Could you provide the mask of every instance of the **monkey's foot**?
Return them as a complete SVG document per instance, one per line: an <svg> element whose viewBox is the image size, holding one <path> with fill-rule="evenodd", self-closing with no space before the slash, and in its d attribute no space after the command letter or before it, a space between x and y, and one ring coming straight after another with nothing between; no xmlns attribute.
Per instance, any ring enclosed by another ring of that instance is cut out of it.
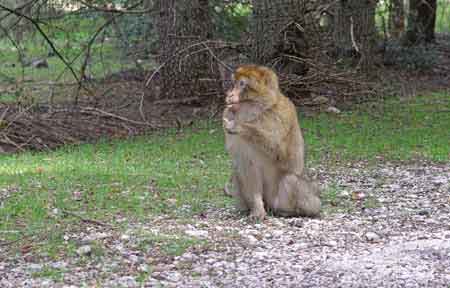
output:
<svg viewBox="0 0 450 288"><path fill-rule="evenodd" d="M225 118L223 120L223 126L227 133L230 134L237 134L238 132L238 130L236 126L236 122L233 120L229 120Z"/></svg>
<svg viewBox="0 0 450 288"><path fill-rule="evenodd" d="M230 183L226 183L223 190L225 195L228 196L232 197L235 196L236 193L235 193L233 185Z"/></svg>
<svg viewBox="0 0 450 288"><path fill-rule="evenodd" d="M249 219L253 222L259 222L264 220L266 216L266 211L263 209L254 209L250 212Z"/></svg>

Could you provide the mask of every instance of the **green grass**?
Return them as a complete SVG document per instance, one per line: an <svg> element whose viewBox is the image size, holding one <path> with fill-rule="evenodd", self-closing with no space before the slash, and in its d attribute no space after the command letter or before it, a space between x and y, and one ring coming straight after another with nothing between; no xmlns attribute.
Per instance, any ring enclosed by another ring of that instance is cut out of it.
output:
<svg viewBox="0 0 450 288"><path fill-rule="evenodd" d="M23 66L20 62L17 49L6 36L0 40L0 57L2 61L0 71L0 88L7 87L19 82L21 88L26 88L28 83L55 81L59 83L74 83L75 79L71 72L58 56L47 57L51 49L40 33L34 30L33 34L28 32L18 44L24 56L24 62L29 64L31 60L40 59L46 59L50 68L35 68L30 65ZM105 19L101 17L88 18L69 15L65 17L50 22L42 26L44 31L63 58L69 63L78 77L85 60L87 45L100 27L104 24ZM110 37L114 34L110 26L99 35L91 46L89 65L86 70L87 75L96 79L100 79L111 73L137 67L131 58L124 57L124 51L119 48L117 37ZM47 102L49 92L43 88L35 85L31 88L34 102ZM7 94L0 92L0 103L18 102L22 91L18 91L17 96L12 93ZM56 96L55 101L67 101L67 93L62 93L64 98ZM146 68L153 67L153 61L147 61L142 66Z"/></svg>
<svg viewBox="0 0 450 288"><path fill-rule="evenodd" d="M450 33L450 2L447 0L438 0L437 6L436 17L436 32L449 33Z"/></svg>
<svg viewBox="0 0 450 288"><path fill-rule="evenodd" d="M436 20L436 24L435 31L438 33L450 33L450 2L447 0L437 0ZM379 1L377 8L376 20L377 26L381 29L384 17L384 21L388 21L388 10L387 1ZM405 5L405 13L406 13L405 17L407 17L407 8Z"/></svg>
<svg viewBox="0 0 450 288"><path fill-rule="evenodd" d="M147 233L139 237L141 240L138 246L141 251L145 253L150 249L157 247L164 255L169 256L180 256L190 247L197 245L205 245L208 243L204 240L200 240L195 238L189 237L182 235L165 235L159 234Z"/></svg>
<svg viewBox="0 0 450 288"><path fill-rule="evenodd" d="M332 160L374 160L379 159L408 161L418 158L425 158L434 161L448 161L450 156L450 99L450 95L445 93L439 93L431 95L418 97L410 101L390 100L383 104L377 105L370 105L359 107L358 111L348 112L334 117L323 113L317 117L304 120L302 125L306 131L305 138L312 158L318 160L325 155Z"/></svg>
<svg viewBox="0 0 450 288"><path fill-rule="evenodd" d="M45 266L41 271L32 273L31 277L32 276L34 278L46 278L51 279L56 282L62 282L64 278L64 271L60 269L53 268L51 267Z"/></svg>
<svg viewBox="0 0 450 288"><path fill-rule="evenodd" d="M181 131L169 130L155 135L125 140L65 147L51 152L29 152L20 154L0 156L0 240L41 243L32 247L38 252L57 258L63 246L72 255L76 249L76 243L64 241L64 233L82 229L78 218L62 212L69 211L81 216L114 224L114 216L119 215L129 217L130 221L144 219L150 215L163 214L184 219L209 207L227 207L233 201L223 195L222 189L230 174L230 161L224 149L224 137L219 123L202 121L192 128ZM358 110L337 115L321 114L308 118L300 115L308 150L308 159L310 167L322 162L337 166L342 161L413 161L417 159L427 159L431 161L450 162L450 94L441 93L418 98L407 102L389 99L386 104L361 106ZM189 241L175 242L169 253L178 254L179 247L185 247ZM325 202L336 201L338 191L330 191ZM378 205L369 201L366 205L371 207Z"/></svg>

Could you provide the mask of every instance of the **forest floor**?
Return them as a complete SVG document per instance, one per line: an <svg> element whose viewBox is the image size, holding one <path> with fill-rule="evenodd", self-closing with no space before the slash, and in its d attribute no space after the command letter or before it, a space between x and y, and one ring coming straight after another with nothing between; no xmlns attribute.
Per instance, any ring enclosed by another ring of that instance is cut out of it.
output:
<svg viewBox="0 0 450 288"><path fill-rule="evenodd" d="M226 178L224 170L228 168L219 125L203 132L202 141L183 140L183 134L155 144L149 138L129 145L132 149L122 149L129 144L112 144L105 149L96 144L87 148L66 158L64 152L45 153L28 156L0 155L0 225L0 287L303 287L450 287L450 166L448 162L448 127L450 79L450 46L440 46L440 63L429 72L405 73L392 69L385 70L385 78L400 82L398 101L370 114L352 111L310 119L301 119L306 141L310 141L311 154L336 157L360 153L359 159L330 165L324 163L312 165L312 172L324 188L322 216L318 219L269 217L261 223L252 223L231 205L213 205L197 213L193 203L214 201ZM88 102L81 111L64 108L38 111L22 111L0 104L0 126L9 138L0 138L0 152L53 148L69 143L89 142L101 138L123 138L169 127L182 128L191 126L195 119L216 118L220 115L220 106L204 109L191 105L141 104L141 79L122 82L114 81L98 93L104 97L95 100L95 107ZM157 178L155 184L170 186L170 193L181 195L179 199L152 196L149 176ZM177 213L147 213L146 208L160 205L166 207L173 204ZM209 199L198 195L201 188L207 191ZM410 100L423 94L419 104ZM436 97L425 91L439 91L440 95ZM360 160L369 158L379 159L375 163ZM148 116L144 124L141 113ZM146 191L140 191L145 181ZM419 160L432 158L437 161Z"/></svg>
<svg viewBox="0 0 450 288"><path fill-rule="evenodd" d="M333 169L317 166L313 172L322 176L318 179L323 186L337 184L345 188L326 200L328 208L319 219L269 217L261 223L249 223L246 216L233 209L210 209L192 217L175 219L168 215L159 215L142 222L124 218L122 230L92 222L83 223L82 232L68 234L64 236L81 244L74 256L53 261L41 262L18 255L9 254L4 245L0 249L0 287L231 287L450 287L450 165L421 162L403 164L389 162L369 166L365 163L357 163Z"/></svg>
<svg viewBox="0 0 450 288"><path fill-rule="evenodd" d="M59 85L53 93L57 95L54 106L44 103L37 105L37 99L26 99L32 94L48 94L48 91L39 86L24 86L24 95L20 106L16 103L0 102L0 153L9 153L18 151L52 149L66 144L92 142L104 138L124 138L153 132L157 130L173 127L179 128L189 126L197 119L210 119L220 117L224 99L216 96L210 105L205 105L205 98L187 97L188 101L184 99L159 99L160 92L157 84L154 88L145 87L146 73L130 70L110 74L104 78L85 83L84 87L91 90L84 90L72 85ZM425 47L407 52L393 49L391 57L396 60L388 65L377 67L370 80L353 79L355 73L344 76L345 82L343 91L348 91L341 94L342 83L329 83L322 79L318 79L316 92L308 91L309 95L299 95L297 101L302 110L323 111L332 106L346 110L361 102L377 102L394 95L403 98L411 98L425 93L450 91L450 35L438 35L438 41L429 48ZM6 91L11 95L19 93L17 85L4 86L0 84L0 94ZM73 106L73 100L57 98L80 94L77 104ZM355 99L342 99L346 94L356 95ZM325 103L314 103L317 99L325 99ZM380 54L376 58L384 58Z"/></svg>

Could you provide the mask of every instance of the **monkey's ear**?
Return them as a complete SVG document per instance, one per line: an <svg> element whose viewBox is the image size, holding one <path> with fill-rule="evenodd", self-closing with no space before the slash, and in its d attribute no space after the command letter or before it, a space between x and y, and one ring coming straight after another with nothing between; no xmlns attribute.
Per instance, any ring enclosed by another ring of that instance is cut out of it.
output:
<svg viewBox="0 0 450 288"><path fill-rule="evenodd" d="M247 80L247 86L254 90L259 91L260 82L259 84L258 81L255 77L249 77Z"/></svg>
<svg viewBox="0 0 450 288"><path fill-rule="evenodd" d="M221 78L222 86L224 90L224 91L228 91L232 86L233 80L233 73L232 69L228 67L223 65L219 65L219 70Z"/></svg>
<svg viewBox="0 0 450 288"><path fill-rule="evenodd" d="M268 87L273 90L278 90L279 88L278 78L276 74L271 70L267 70L263 77L266 87Z"/></svg>

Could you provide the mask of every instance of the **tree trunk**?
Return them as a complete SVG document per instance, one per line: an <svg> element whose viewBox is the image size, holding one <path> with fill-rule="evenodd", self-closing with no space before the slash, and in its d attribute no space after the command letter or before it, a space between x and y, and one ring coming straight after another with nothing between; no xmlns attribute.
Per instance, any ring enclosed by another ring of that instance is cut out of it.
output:
<svg viewBox="0 0 450 288"><path fill-rule="evenodd" d="M306 26L304 17L306 9L306 0L258 0L253 2L253 18L252 37L254 41L252 49L253 53L252 57L253 62L271 66L279 72L287 74L304 75L308 69L307 65L296 61L292 61L291 57L300 58L307 58L309 53L309 46L303 28Z"/></svg>
<svg viewBox="0 0 450 288"><path fill-rule="evenodd" d="M425 0L421 1L418 7L418 19L421 28L423 32L423 37L426 43L433 42L435 39L435 32L436 16L437 4L437 0Z"/></svg>
<svg viewBox="0 0 450 288"><path fill-rule="evenodd" d="M213 27L212 20L209 13L209 0L157 0L156 7L160 11L157 24L160 46L160 57L159 61L162 66L160 72L160 85L161 96L165 98L189 98L193 96L197 97L208 93L217 88L219 76L216 65L212 65L214 62L205 43L213 35Z"/></svg>
<svg viewBox="0 0 450 288"><path fill-rule="evenodd" d="M397 39L402 35L405 29L405 13L404 4L403 0L390 0L388 8L389 10L389 14L388 29L389 33L392 38Z"/></svg>
<svg viewBox="0 0 450 288"><path fill-rule="evenodd" d="M437 0L409 0L408 27L407 32L405 36L405 44L412 45L419 43L423 41L427 42L427 43L435 41L435 28L436 18Z"/></svg>
<svg viewBox="0 0 450 288"><path fill-rule="evenodd" d="M337 58L343 58L351 56L360 56L360 67L362 71L367 72L371 71L373 67L374 53L374 49L376 42L375 11L377 0L367 0L363 1L357 0L341 0L336 4L334 22L335 20L334 39Z"/></svg>
<svg viewBox="0 0 450 288"><path fill-rule="evenodd" d="M352 52L354 49L352 42L351 35L351 22L352 12L351 1L341 0L336 3L335 9L333 37L336 50L336 57L341 58L351 56Z"/></svg>

